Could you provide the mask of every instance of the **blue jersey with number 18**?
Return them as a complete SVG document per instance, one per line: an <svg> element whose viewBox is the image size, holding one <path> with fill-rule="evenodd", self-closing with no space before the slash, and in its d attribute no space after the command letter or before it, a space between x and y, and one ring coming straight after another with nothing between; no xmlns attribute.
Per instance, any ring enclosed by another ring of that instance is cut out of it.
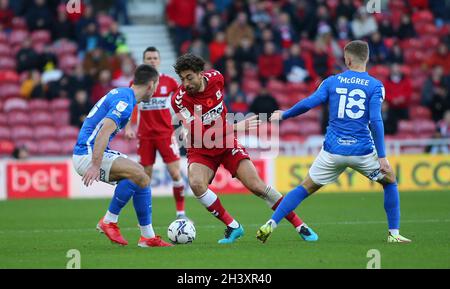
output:
<svg viewBox="0 0 450 289"><path fill-rule="evenodd" d="M379 110L381 102L384 101L385 91L382 83L365 72L359 72L348 70L344 72L330 77L324 80L313 96L321 98L323 103L328 101L329 105L329 121L324 143L324 150L330 153L348 156L353 156L366 155L372 153L374 149L374 144L369 126L370 120L378 117L382 113L372 111L374 115L370 117L371 107L377 107Z"/></svg>
<svg viewBox="0 0 450 289"><path fill-rule="evenodd" d="M86 118L80 131L74 150L74 155L82 155L91 154L93 150L96 137L101 128L105 118L109 118L115 122L117 127L116 131L112 133L109 141L127 124L132 114L136 101L134 93L131 88L117 88L112 90L95 104ZM108 146L106 150L109 150L109 144Z"/></svg>

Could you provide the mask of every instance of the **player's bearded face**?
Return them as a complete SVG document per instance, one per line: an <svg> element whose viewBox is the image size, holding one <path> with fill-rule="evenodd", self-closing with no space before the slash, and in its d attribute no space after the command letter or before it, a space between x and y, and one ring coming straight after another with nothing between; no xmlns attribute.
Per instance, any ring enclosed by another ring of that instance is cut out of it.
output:
<svg viewBox="0 0 450 289"><path fill-rule="evenodd" d="M183 85L188 93L192 95L198 93L201 88L202 82L202 74L200 73L194 73L193 71L189 70L188 71L184 71L180 73L180 77Z"/></svg>
<svg viewBox="0 0 450 289"><path fill-rule="evenodd" d="M156 90L159 82L159 79L155 81L151 81L148 87L147 88L147 100L152 97Z"/></svg>

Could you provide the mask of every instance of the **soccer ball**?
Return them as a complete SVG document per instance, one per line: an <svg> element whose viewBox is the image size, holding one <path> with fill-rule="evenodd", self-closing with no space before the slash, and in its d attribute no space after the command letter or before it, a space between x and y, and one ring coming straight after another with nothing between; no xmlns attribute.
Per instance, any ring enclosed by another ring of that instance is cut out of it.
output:
<svg viewBox="0 0 450 289"><path fill-rule="evenodd" d="M190 221L183 219L177 219L170 224L168 228L168 237L171 242L175 244L187 244L192 243L196 236L196 230L193 223Z"/></svg>

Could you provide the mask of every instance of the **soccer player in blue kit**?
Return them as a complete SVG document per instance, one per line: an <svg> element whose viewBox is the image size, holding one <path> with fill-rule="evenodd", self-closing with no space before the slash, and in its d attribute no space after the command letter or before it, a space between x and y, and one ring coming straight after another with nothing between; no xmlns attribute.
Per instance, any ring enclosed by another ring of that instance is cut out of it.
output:
<svg viewBox="0 0 450 289"><path fill-rule="evenodd" d="M297 116L321 104L328 103L329 107L329 122L322 150L313 163L306 178L302 184L288 193L273 214L270 220L257 231L257 238L264 243L286 214L290 213L306 198L327 184L335 182L342 172L348 167L352 168L368 178L381 184L384 190L384 206L387 216L389 232L387 242L392 243L406 243L412 241L399 234L400 220L400 207L399 194L395 175L386 157L384 141L384 128L381 113L381 106L385 96L385 91L382 83L365 72L369 54L367 42L356 40L347 44L344 49L345 64L349 68L345 72L326 78L321 84L314 94L301 101L285 112L277 111L272 114L271 121L278 121Z"/></svg>
<svg viewBox="0 0 450 289"><path fill-rule="evenodd" d="M112 184L117 184L114 194L106 214L97 224L97 229L113 242L124 246L129 244L123 237L117 224L120 211L132 197L141 232L141 236L138 242L138 247L164 247L172 245L164 241L159 237L155 235L152 225L152 216L150 179L141 165L127 158L127 156L109 148L109 143L118 132L128 123L135 105L140 102L149 100L157 88L159 80L159 74L153 67L144 64L137 67L134 76L134 84L129 88L116 88L112 90L98 101L87 116L80 131L73 153L73 164L78 174L83 177L83 182L87 187L95 181L101 181Z"/></svg>

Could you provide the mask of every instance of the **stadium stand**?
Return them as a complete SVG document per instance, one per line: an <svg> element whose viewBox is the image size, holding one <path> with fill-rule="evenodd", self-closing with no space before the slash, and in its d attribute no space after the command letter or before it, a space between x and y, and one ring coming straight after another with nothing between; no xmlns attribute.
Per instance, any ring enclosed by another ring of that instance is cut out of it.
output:
<svg viewBox="0 0 450 289"><path fill-rule="evenodd" d="M335 0L295 1L268 1L264 0L246 1L237 0L220 4L216 1L197 1L196 7L184 6L186 21L193 10L198 16L188 30L182 22L178 25L172 15L178 15L175 1L169 1L167 15L168 21L176 26L172 30L175 43L187 37L180 46L179 54L192 50L192 44L210 47L214 40L208 35L225 32L227 45L233 47L230 53L226 47L219 56L217 51L208 51L203 55L210 61L209 55L214 55L214 67L223 72L226 81L238 81L249 103L264 86L279 104L281 109L286 109L312 92L325 77L344 70L342 59L343 47L350 39L364 39L368 41L372 52L369 72L384 82L385 86L393 87L390 92L387 88L388 100L384 113L391 123L388 139L430 138L436 130L436 121L442 119L444 112L450 109L450 52L450 13L448 5L432 0L417 1L411 0L393 0L387 2L382 14L367 14L364 1ZM286 120L280 130L282 140L304 142L307 136L325 132L317 129L317 122L302 122L301 130ZM282 56L284 66L292 67L290 47L298 45L301 51L295 60L295 68L278 75L278 58L275 65L261 67L260 57L264 55L268 44L276 47L274 55ZM422 90L435 66L442 66L444 73L438 87L438 95L427 96L435 100L425 101ZM254 57L241 58L241 50L255 52ZM396 64L400 73L393 73L392 64ZM238 67L238 73L231 72L229 67ZM319 120L324 111L311 118ZM412 149L423 152L425 147ZM399 117L403 109L404 119ZM261 78L261 68L265 71ZM184 31L185 35L180 35L180 31Z"/></svg>

